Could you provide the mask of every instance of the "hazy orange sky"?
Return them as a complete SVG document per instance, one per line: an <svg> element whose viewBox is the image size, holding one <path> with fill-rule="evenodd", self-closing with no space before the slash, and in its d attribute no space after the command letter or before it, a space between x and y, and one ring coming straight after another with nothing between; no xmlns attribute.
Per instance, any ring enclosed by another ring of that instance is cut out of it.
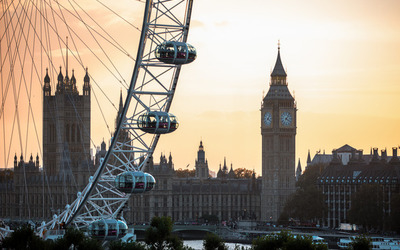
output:
<svg viewBox="0 0 400 250"><path fill-rule="evenodd" d="M203 141L210 169L216 172L226 156L228 165L232 163L234 168L243 167L256 170L257 174L261 174L261 154L260 109L263 96L268 90L271 71L276 61L278 39L281 44L281 58L288 75L288 85L297 102L296 165L299 158L304 169L308 149L314 155L316 151L331 153L332 149L348 144L369 154L370 147L388 148L391 156L391 147L400 145L400 112L400 2L396 0L388 1L359 0L355 1L306 1L285 0L281 1L195 0L188 42L197 48L198 56L196 61L183 67L172 106L170 111L179 118L180 126L176 132L162 136L154 156L157 164L161 152L168 155L171 151L176 168L193 168L200 140ZM89 72L106 83L105 90L110 93L110 97L117 106L121 87L102 79L103 71L94 63L88 63ZM98 113L92 113L92 141L100 146L102 138L110 138L108 130L97 128ZM132 35L114 28L115 36L123 44L137 45L138 33ZM140 23L142 10L124 4L123 11L130 16L133 23ZM75 67L80 91L84 72L71 60L69 68ZM134 63L117 66L129 77ZM104 111L112 122L116 115L112 108ZM96 103L92 97L92 107ZM41 116L36 119L41 122Z"/></svg>
<svg viewBox="0 0 400 250"><path fill-rule="evenodd" d="M254 168L259 175L261 171L261 158L260 110L263 93L268 91L271 70L277 57L277 43L280 39L282 63L287 71L289 89L295 95L298 111L296 146L296 165L299 158L304 169L308 149L312 156L319 150L331 153L332 149L348 144L369 154L370 147L388 148L391 156L391 147L400 146L400 1L229 1L195 0L189 41L198 48L198 59L192 64L184 67L171 111L180 117L181 127L174 134L163 136L157 150L173 154L176 168L184 167L188 164L193 168L199 141L203 140L210 168L216 171L226 155L228 165L233 162L233 167Z"/></svg>

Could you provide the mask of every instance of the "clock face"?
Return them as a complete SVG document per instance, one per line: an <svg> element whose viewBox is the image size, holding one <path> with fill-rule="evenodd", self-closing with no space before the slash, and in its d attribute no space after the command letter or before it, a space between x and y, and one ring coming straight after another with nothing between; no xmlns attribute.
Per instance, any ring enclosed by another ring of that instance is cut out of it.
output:
<svg viewBox="0 0 400 250"><path fill-rule="evenodd" d="M292 117L291 113L287 112L283 112L281 115L281 121L282 125L287 126L289 126L292 122Z"/></svg>
<svg viewBox="0 0 400 250"><path fill-rule="evenodd" d="M263 121L266 126L270 126L272 122L272 116L270 112L266 112L264 116L264 117Z"/></svg>

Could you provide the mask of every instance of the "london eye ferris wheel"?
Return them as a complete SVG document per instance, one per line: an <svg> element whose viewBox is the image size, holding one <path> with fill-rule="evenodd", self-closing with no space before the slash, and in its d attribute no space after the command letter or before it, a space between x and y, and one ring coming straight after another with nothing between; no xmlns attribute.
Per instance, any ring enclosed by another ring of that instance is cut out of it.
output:
<svg viewBox="0 0 400 250"><path fill-rule="evenodd" d="M80 228L87 228L93 236L103 239L119 238L125 235L127 227L121 215L126 203L132 194L142 193L153 189L156 181L152 175L142 172L150 160L161 135L175 131L179 126L178 119L170 110L182 65L192 62L196 59L196 49L187 42L193 3L193 0L177 0L117 1L99 0L82 3L72 0L35 0L17 1L5 0L0 3L2 14L0 18L1 59L0 66L2 95L0 112L2 145L1 162L5 167L9 166L16 150L25 155L34 148L38 148L39 154L43 159L43 151L40 133L40 102L38 97L46 86L42 79L56 79L59 64L63 64L68 76L68 67L74 66L90 77L91 90L98 110L92 117L92 128L102 122L105 135L111 134L110 143L106 153L91 176L83 190L78 191L75 199L41 225L38 229L42 234L45 230L53 229L60 225L68 225ZM126 98L122 108L118 114L115 130L111 129L108 113L117 114L117 110L113 100L120 89L126 90ZM104 233L108 227L115 229L112 235ZM98 140L92 133L90 143ZM47 167L43 164L43 174Z"/></svg>

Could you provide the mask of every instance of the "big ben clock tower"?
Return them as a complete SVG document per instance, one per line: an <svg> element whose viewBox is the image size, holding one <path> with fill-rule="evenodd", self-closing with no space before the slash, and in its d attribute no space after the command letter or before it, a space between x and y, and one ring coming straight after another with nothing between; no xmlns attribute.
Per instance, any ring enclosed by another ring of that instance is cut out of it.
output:
<svg viewBox="0 0 400 250"><path fill-rule="evenodd" d="M270 86L267 95L264 97L261 109L262 158L262 180L261 203L261 220L276 222L279 218L280 214L283 210L285 203L288 198L295 190L295 147L296 125L296 104L294 99L289 91L286 79L287 75L282 65L280 54L280 48L278 45L278 53L276 63L271 75Z"/></svg>

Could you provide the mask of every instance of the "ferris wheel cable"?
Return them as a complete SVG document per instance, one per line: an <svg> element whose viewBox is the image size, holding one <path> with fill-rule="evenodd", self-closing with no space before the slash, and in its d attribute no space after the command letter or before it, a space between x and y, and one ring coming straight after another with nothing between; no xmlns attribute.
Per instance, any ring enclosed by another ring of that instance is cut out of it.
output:
<svg viewBox="0 0 400 250"><path fill-rule="evenodd" d="M74 10L76 14L76 18L77 18L84 24L86 28L98 45L101 50L102 50L104 55L106 56L108 60L114 68L117 73L118 73L119 77L119 78L115 76L115 77L121 85L122 84L126 88L128 87L126 82L119 71L115 66L111 59L109 58L108 54L104 51L103 46L101 46L96 38L91 31L92 27L86 24L86 23L81 17L78 12L75 8L71 3L69 0L71 6ZM82 8L77 4L81 9L83 11L93 20L89 14ZM111 37L106 31L99 26L107 35ZM66 26L69 30L69 27L65 21ZM123 52L126 54L129 54L124 50ZM99 34L95 29L94 31ZM61 8L60 11L62 14ZM66 11L70 11L68 10L66 9ZM112 71L110 70L109 70L110 72ZM122 80L122 81L120 80L121 78ZM96 23L98 26L97 22ZM117 44L120 46L118 43Z"/></svg>
<svg viewBox="0 0 400 250"><path fill-rule="evenodd" d="M21 43L16 43L16 48L15 52L17 53L18 51L18 49L20 45L19 44ZM23 29L21 27L20 31L21 35L25 33L22 32ZM26 43L27 41L27 39L25 35L24 36ZM37 71L36 67L35 67L37 75L39 76L38 72ZM4 61L1 66L2 66L2 68L5 63L5 61ZM10 47L7 51L7 54L10 50ZM31 53L29 47L28 45L29 52ZM6 60L6 56L5 55L4 60ZM20 41L22 40L18 39L16 40ZM1 114L0 112L0 116L1 118ZM34 27L33 24L32 26ZM28 31L30 30L29 28ZM7 28L6 30L8 30Z"/></svg>
<svg viewBox="0 0 400 250"><path fill-rule="evenodd" d="M7 23L7 27L4 30L4 32L1 38L0 39L0 44L2 40L3 42L4 40L4 36L10 35L9 34L9 30L8 26L12 24L12 20L16 14L17 13L12 13L14 14L10 17L10 21L8 23L7 20L7 15L5 15L4 19L6 20L3 22ZM12 47L11 46L7 46L7 48L6 52L4 56L4 60L1 63L0 72L4 71L3 70L3 66L4 66L6 61L8 57L10 52L12 49ZM13 61L9 59L8 59L9 61ZM9 40L7 37L6 40ZM8 73L11 74L11 72ZM14 33L13 36L15 35Z"/></svg>
<svg viewBox="0 0 400 250"><path fill-rule="evenodd" d="M129 90L128 93L123 110L121 116L121 117L118 122L118 125L115 132L114 137L111 141L110 149L111 149L113 148L116 142L116 138L119 136L121 125L123 119L121 118L126 116L127 109L129 105L130 100L129 97ZM144 42L145 36L144 30L146 30L146 19L149 12L150 7L150 1L147 1L146 3L143 21L143 26L145 29L142 28L142 31L140 41ZM101 173L103 170L111 154L110 150L109 150L106 154L104 160L98 170L98 175L97 173L94 177L93 183L97 183ZM138 61L136 61L135 66L134 72L130 85L130 91L132 90L132 86L135 81L137 76L134 75L137 73L138 67ZM66 222L66 226L67 225L75 218L82 208L81 204L75 212L71 215L70 220ZM89 195L93 189L91 185L88 191L88 195L85 195L85 197L83 197L83 204L89 197ZM139 46L139 48L137 52L137 58L140 58L140 56L143 52L143 47Z"/></svg>
<svg viewBox="0 0 400 250"><path fill-rule="evenodd" d="M65 25L68 31L70 37L72 41L73 45L74 46L76 51L78 51L77 47L75 43L75 40L71 33L70 28L69 24L68 26L64 15L64 14L61 10L59 3L58 5L62 18L64 24L67 24ZM81 56L80 58L80 53L77 53L77 58L78 56L77 60L82 66L83 64L83 62ZM65 49L68 50L68 48Z"/></svg>
<svg viewBox="0 0 400 250"><path fill-rule="evenodd" d="M130 59L135 60L135 59L131 57L129 53L114 39L112 37L108 32L104 29L91 17L89 13L86 12L84 8L82 8L79 4L74 1L74 2L90 19L96 23L99 27L113 42L112 42L95 29L90 26L92 25L87 24L79 14L72 3L68 0L71 6L74 10L76 14L73 13L67 8L58 1L55 1L56 3L72 16L82 22L88 30L89 31L91 30L106 41L124 54L128 56ZM93 35L91 36L95 39Z"/></svg>
<svg viewBox="0 0 400 250"><path fill-rule="evenodd" d="M169 18L173 21L175 21L176 24L180 26L184 26L183 25L180 21L171 11L172 10L181 4L184 0L179 1L181 2L176 3L173 7L169 8L168 8L164 5L162 1L157 2L162 5L166 10L165 12L163 11L159 8L156 8L163 14L159 16L157 16L157 18L161 18L162 16L167 15L168 12L173 18Z"/></svg>
<svg viewBox="0 0 400 250"><path fill-rule="evenodd" d="M136 26L131 23L123 17L121 16L116 12L102 2L98 0L95 0L102 5L107 9L116 15L128 24L133 27L140 32L142 31ZM75 3L75 0L74 1Z"/></svg>
<svg viewBox="0 0 400 250"><path fill-rule="evenodd" d="M118 79L122 79L123 79L123 83L121 80L118 81L126 88L128 87L123 77L117 68L108 55L104 49L103 46L101 46L99 42L93 34L88 25L83 20L79 14L76 10L74 6L71 3L71 6L75 11L78 16L78 18L85 26L92 37L108 60L109 62L113 67L119 76L120 78L115 77ZM106 34L110 35L107 33L106 33ZM77 5L80 7L78 4ZM66 26L68 26L67 24Z"/></svg>
<svg viewBox="0 0 400 250"><path fill-rule="evenodd" d="M14 96L15 108L15 112L17 120L17 125L21 152L24 152L22 142L21 128L19 111L18 106L21 88L22 76L20 79L18 91L18 95L16 95L16 87L15 78L13 74L12 80L12 84ZM28 213L28 218L30 218L29 194L27 188L26 173L25 168L26 167L22 166L24 179L24 190L26 195L25 196L25 203L29 206L27 207ZM18 46L16 50L18 57L21 65L21 60L20 55L18 51ZM9 45L10 43L10 37L9 39L8 34L7 32L6 37ZM13 32L15 34L15 30L13 25L11 24ZM16 39L14 35L11 39ZM19 17L17 20L18 20L19 23ZM10 54L9 57L11 56Z"/></svg>
<svg viewBox="0 0 400 250"><path fill-rule="evenodd" d="M8 25L10 25L12 21L12 19L15 14L16 16L16 12L13 12L13 16L10 19L10 21L9 22L5 21L3 22L7 23L7 27L4 31L1 37L0 38L0 42L3 41L7 28L8 30ZM4 20L7 18L5 18L8 12L9 7L13 4L13 1L11 1L11 2L7 8L8 9L5 9L3 8L3 14L0 20L1 22L4 18ZM4 8L4 5L2 5L3 6ZM20 5L20 2L19 3Z"/></svg>
<svg viewBox="0 0 400 250"><path fill-rule="evenodd" d="M25 35L24 36L26 42L26 46L25 48L23 61L25 64L27 52L28 50L30 57L32 61L31 68L30 73L31 71L30 82L30 87L26 86L26 81L25 74L21 74L24 82L26 93L26 97L28 100L28 118L26 136L25 141L26 139L25 152L27 152L28 136L29 127L30 121L30 117L32 114L32 120L35 131L36 136L36 140L38 143L39 150L41 151L40 141L38 135L36 126L35 117L32 108L31 100L32 90L33 78L32 80L33 74L33 68L36 68L33 62L34 62L34 49L32 53L31 53L29 45ZM35 46L35 36L32 43L32 44L33 49ZM29 37L30 28L28 31L27 37ZM21 62L20 53L18 56L21 64ZM24 68L23 64L20 68ZM24 25L20 23L21 27L22 26ZM29 92L28 94L28 90L29 88ZM37 69L36 71L37 74Z"/></svg>
<svg viewBox="0 0 400 250"><path fill-rule="evenodd" d="M40 145L39 140L37 135L37 139L39 146L40 149ZM29 107L31 108L30 99L29 97ZM24 33L24 37L26 41L26 43L28 43L26 38ZM74 180L75 186L77 186L76 183L75 178ZM30 29L28 31L28 35L27 35L29 38L29 33ZM36 36L33 37L34 41L35 41ZM31 111L33 116L33 112L31 109ZM25 16L30 16L26 13L27 15ZM25 46L28 48L29 48L29 46ZM37 134L37 129L36 131L36 136ZM29 22L32 24L32 21ZM33 58L33 55L30 56ZM40 79L39 80L39 82L41 82ZM64 178L64 182L65 184L65 180ZM31 83L32 85L32 80ZM34 63L33 65L35 65ZM37 70L35 71L37 72ZM38 76L39 77L39 76L37 73ZM46 173L45 171L44 173ZM21 29L22 31L22 28ZM30 50L29 51L30 53ZM35 68L36 70L36 67ZM32 74L32 71L31 72ZM36 125L35 126L36 128ZM47 181L47 178L46 179ZM50 193L51 195L51 192Z"/></svg>
<svg viewBox="0 0 400 250"><path fill-rule="evenodd" d="M83 8L74 0L73 0L76 5L93 21L96 25L98 25L101 30L106 34L107 34L110 39L113 40L114 43L118 45L121 51L122 51L130 58L134 61L136 60L130 55L128 51L127 51L104 29L102 27L98 22L87 13L84 8ZM96 0L98 2L102 5L108 9L114 14L134 28L140 32L141 32L141 30L129 22L117 13L110 8L104 4ZM93 30L97 33L101 36L102 35L95 30ZM78 16L79 15L77 11L75 10ZM108 42L111 44L114 44L110 42ZM102 38L106 39L105 37ZM118 46L113 45L116 47ZM68 0L69 2L71 1L69 0Z"/></svg>
<svg viewBox="0 0 400 250"><path fill-rule="evenodd" d="M88 134L88 129L85 125L76 107L75 103L71 97L72 96L68 94L67 97L72 105L74 109L76 118L78 120L78 124L77 129L79 125L82 125L83 127L83 132L81 131L78 132L81 133L85 133L90 139L91 137L89 133ZM83 147L84 151L84 155L90 155L90 153L88 152L86 152L86 147ZM86 165L87 169L90 174L91 172L90 167L87 163ZM86 163L90 162L90 156L89 159L86 159ZM82 138L84 138L83 135ZM83 140L82 143L83 145ZM76 185L77 187L77 185L75 182ZM80 136L79 134L78 136ZM75 181L75 177L74 180ZM72 172L72 169L71 170Z"/></svg>
<svg viewBox="0 0 400 250"><path fill-rule="evenodd" d="M2 21L5 15L9 8L10 8L12 0L9 5L8 5L6 9L4 9L4 4L1 5L3 6L3 13L0 17L0 21ZM3 3L6 1L2 1L2 2ZM1 38L0 40L1 42Z"/></svg>
<svg viewBox="0 0 400 250"><path fill-rule="evenodd" d="M166 70L167 71L162 72L158 75L157 76L153 75L153 74L150 70L149 71L147 67L143 67L143 68L152 78L154 80L166 91L169 92L169 89L168 89L162 84L160 80L158 80L158 76L159 77L163 75L168 72L168 71L172 69L170 68ZM153 94L157 94L156 92ZM161 92L160 92L158 93L163 93Z"/></svg>
<svg viewBox="0 0 400 250"><path fill-rule="evenodd" d="M44 17L40 18L41 28L43 27L43 31L41 30L44 34L45 40L45 47L41 41L41 48L42 46L41 52L43 56L43 52L45 52L46 59L47 63L46 63L50 69L50 79L55 79L56 71L52 58L53 58L53 52L51 44L50 32L50 28L48 22L45 21L48 19L48 14L45 6L44 1L41 1L40 10L38 11L39 15L40 13L44 13ZM54 81L53 85L54 89L56 87L56 83ZM40 33L40 38L42 34L43 33ZM43 68L42 71L40 72L43 72ZM39 40L42 41L42 39Z"/></svg>
<svg viewBox="0 0 400 250"><path fill-rule="evenodd" d="M50 1L50 4L46 2L46 3L50 8L52 10L51 12L53 19L54 27L50 21L42 14L44 13L39 12L42 16L44 20L47 24L54 32L57 38L59 45L59 46L63 60L65 63L64 53L63 55L62 50L61 41L66 46L66 42L60 37L55 19L55 15L59 18L61 19L59 14L55 11L54 10ZM87 43L72 29L71 29L73 34L83 43L86 47L96 58L108 71L111 75L113 75L115 79L117 79L119 83L122 83L119 79L109 68L97 55ZM79 60L75 54L71 50L71 53L77 60L79 63ZM105 97L114 105L107 95L102 91ZM38 6L34 5L37 10L39 11ZM96 85L101 89L101 88L97 83L95 80ZM93 39L97 39L93 36L92 37ZM80 65L84 68L83 64ZM84 23L87 28L87 24ZM36 31L34 35L37 35Z"/></svg>
<svg viewBox="0 0 400 250"><path fill-rule="evenodd" d="M103 119L106 124L106 126L108 130L109 134L111 134L111 131L109 126L107 122L104 114L102 109L100 107L100 111ZM95 98L96 102L98 106L99 108L100 106L100 104L96 95L94 91L92 91ZM95 145L94 141L93 141L91 137L92 144L93 143ZM116 109L115 105L114 108ZM111 101L110 99L109 101Z"/></svg>
<svg viewBox="0 0 400 250"><path fill-rule="evenodd" d="M45 5L46 3L48 7L49 5L50 11L50 18L54 19L53 20L54 28L50 23L49 19L45 18L44 20L47 24L48 27L52 28L55 34L57 39L56 40L58 43L58 50L59 50L63 61L65 66L66 61L66 57L65 59L64 56L62 49L62 45L64 45L66 44L62 38L58 35L59 33L56 20L55 19L55 14L54 16L55 11L53 8L52 3L50 0L48 4L47 1L44 1ZM34 5L38 11L38 9L37 6L34 3ZM51 59L53 58L49 58L49 61L53 60ZM39 12L42 16L43 16L43 14ZM36 29L33 26L34 30ZM44 12L47 13L47 11ZM60 42L61 40L62 42L62 43Z"/></svg>
<svg viewBox="0 0 400 250"><path fill-rule="evenodd" d="M73 175L73 178L72 177L73 181L74 181L75 187L77 189L77 184L76 184L76 181ZM64 186L65 186L65 178L63 179L64 180ZM67 164L70 167L70 165L69 164ZM45 172L44 173L46 173L46 175L48 174ZM46 180L49 180L46 178ZM64 188L64 190L67 190ZM52 192L49 192L51 194ZM51 60L49 60L51 62ZM46 40L47 41L47 39ZM79 56L79 54L78 55ZM79 61L79 59L78 60ZM76 108L75 109L76 110ZM71 168L70 168L72 170ZM48 182L47 183L48 184ZM68 197L67 198L68 199ZM48 32L49 33L49 32ZM46 37L47 37L47 36ZM49 43L48 44L49 44ZM51 51L51 50L50 50ZM39 81L40 82L40 81ZM76 112L75 112L76 113ZM90 171L89 171L90 172ZM66 191L65 192L66 192Z"/></svg>
<svg viewBox="0 0 400 250"><path fill-rule="evenodd" d="M148 157L152 155L151 154L158 139L157 136L153 136L150 138L153 138L152 141L151 145L153 145L151 149L146 152L148 154L146 158L147 159L142 162L146 162ZM171 85L173 88L174 89L176 85L177 77L176 73L173 78L173 80L174 84ZM87 221L92 221L94 220L87 218L88 219L84 219L83 217L78 217L77 220L82 222L86 220ZM170 104L166 103L168 104L161 104L161 106L165 106L168 109L170 105ZM90 213L91 210L87 207L89 206L85 206L86 211L87 211ZM130 106L128 105L127 104L127 100L125 103L124 109L128 107ZM76 215L76 212L72 213L70 214L74 216ZM179 70L176 70L175 68L174 72L178 72L179 74ZM120 125L122 119L118 121ZM118 133L116 133L115 136L116 138L118 135ZM137 69L135 69L134 72L137 72ZM156 96L152 96L153 100L155 97ZM141 168L143 167L141 163L140 169ZM172 100L172 98L167 98L170 100ZM73 222L73 224L78 224L75 222ZM97 187L96 189L100 191ZM85 194L84 197L87 197ZM127 96L128 102L129 100ZM118 128L121 126L117 126ZM122 115L125 116L125 115L126 114ZM83 199L82 202L84 202ZM123 205L119 206L122 207L122 206Z"/></svg>
<svg viewBox="0 0 400 250"><path fill-rule="evenodd" d="M11 81L10 82L12 86L12 89L14 98L15 112L15 116L17 121L17 125L19 138L19 142L20 146L21 154L23 154L22 140L20 124L19 112L18 105L19 100L20 88L19 88L18 92L18 96L17 93L15 80L15 76L12 71L10 74ZM7 44L11 44L10 43L9 33L7 32L6 36L7 42ZM11 66L12 68L14 63L15 62L11 62L12 61L11 54L8 55L10 62ZM18 52L18 48L17 47L16 52ZM15 32L13 29L13 33L15 33Z"/></svg>
<svg viewBox="0 0 400 250"><path fill-rule="evenodd" d="M5 157L7 153L6 151L5 128L5 119L1 119L1 114L0 116L0 120L4 121L3 122L2 126L3 134L3 142L4 162L4 166L7 167L8 165L8 160L6 160L6 157ZM4 83L3 82L3 74L0 74L0 79L1 83ZM1 84L2 96L3 98L3 92L4 92L3 88L3 84L2 84ZM0 58L2 58L2 51L0 47ZM0 110L0 114L3 107L3 103L2 101L2 106Z"/></svg>

